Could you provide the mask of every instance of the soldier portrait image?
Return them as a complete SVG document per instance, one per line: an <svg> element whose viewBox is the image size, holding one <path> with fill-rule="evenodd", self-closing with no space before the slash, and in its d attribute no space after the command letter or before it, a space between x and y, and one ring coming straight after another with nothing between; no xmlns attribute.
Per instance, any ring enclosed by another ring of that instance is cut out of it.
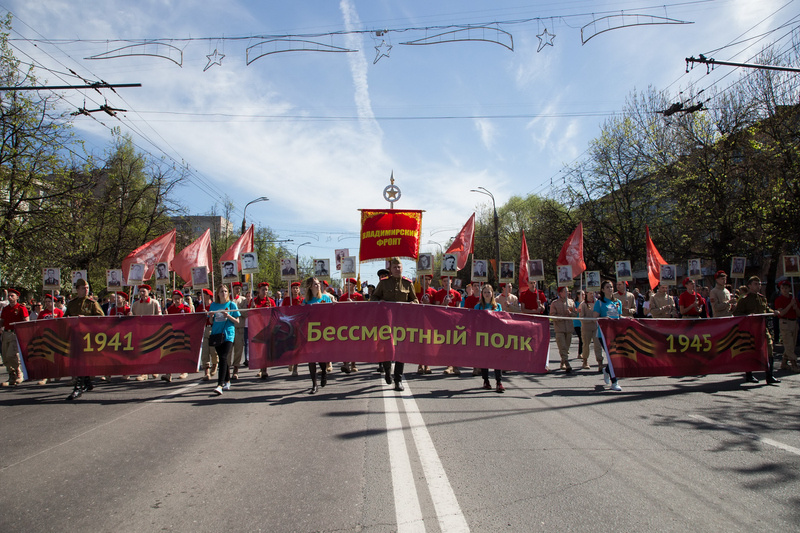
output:
<svg viewBox="0 0 800 533"><path fill-rule="evenodd" d="M210 287L207 267L192 267L192 289L195 290Z"/></svg>
<svg viewBox="0 0 800 533"><path fill-rule="evenodd" d="M433 263L432 254L425 253L418 256L417 265L417 275L421 275L432 274L433 269L432 266Z"/></svg>
<svg viewBox="0 0 800 533"><path fill-rule="evenodd" d="M111 269L106 271L106 286L111 289L118 289L122 284L122 269Z"/></svg>
<svg viewBox="0 0 800 533"><path fill-rule="evenodd" d="M85 270L76 270L78 271L73 271L71 272L72 284L73 288L76 288L77 280L82 279L88 282L87 275L87 271Z"/></svg>
<svg viewBox="0 0 800 533"><path fill-rule="evenodd" d="M800 276L800 258L796 255L790 255L788 256L784 256L784 276Z"/></svg>
<svg viewBox="0 0 800 533"><path fill-rule="evenodd" d="M631 264L627 259L622 261L616 261L615 263L616 277L617 281L632 281L632 277Z"/></svg>
<svg viewBox="0 0 800 533"><path fill-rule="evenodd" d="M513 262L500 262L500 282L513 282L514 278L515 270Z"/></svg>
<svg viewBox="0 0 800 533"><path fill-rule="evenodd" d="M343 277L354 277L356 269L355 264L355 257L349 256L341 258L341 271Z"/></svg>
<svg viewBox="0 0 800 533"><path fill-rule="evenodd" d="M247 274L254 273L259 270L258 259L256 254L251 252L243 253L241 257L242 265L242 273Z"/></svg>
<svg viewBox="0 0 800 533"><path fill-rule="evenodd" d="M142 284L144 275L145 267L145 263L134 263L130 265L129 270L127 281L127 285L131 286L135 285Z"/></svg>
<svg viewBox="0 0 800 533"><path fill-rule="evenodd" d="M475 281L485 282L488 280L488 276L487 261L483 259L473 259L473 265L472 280Z"/></svg>
<svg viewBox="0 0 800 533"><path fill-rule="evenodd" d="M537 259L528 261L528 265L529 279L537 281L544 281L544 274L543 259Z"/></svg>
<svg viewBox="0 0 800 533"><path fill-rule="evenodd" d="M281 280L288 280L295 279L297 276L296 264L294 258L282 258L281 261Z"/></svg>
<svg viewBox="0 0 800 533"><path fill-rule="evenodd" d="M600 290L600 282L601 278L600 275L600 271L586 271L586 286L588 291L595 291L595 292Z"/></svg>
<svg viewBox="0 0 800 533"><path fill-rule="evenodd" d="M456 276L457 272L457 256L453 254L445 254L443 257L442 267L441 271L442 275L452 276Z"/></svg>
<svg viewBox="0 0 800 533"><path fill-rule="evenodd" d="M573 281L572 270L572 265L559 265L557 268L557 274L558 286L566 286L571 285Z"/></svg>
<svg viewBox="0 0 800 533"><path fill-rule="evenodd" d="M169 273L168 264L165 262L161 262L156 264L156 285L160 286L168 284L169 280Z"/></svg>
<svg viewBox="0 0 800 533"><path fill-rule="evenodd" d="M742 257L733 257L731 261L731 273L730 278L737 278L742 279L744 278L746 263L746 258Z"/></svg>
<svg viewBox="0 0 800 533"><path fill-rule="evenodd" d="M233 282L238 281L237 265L236 261L225 261L222 266L222 281L225 283L229 283Z"/></svg>
<svg viewBox="0 0 800 533"><path fill-rule="evenodd" d="M702 277L701 266L700 259L690 259L687 264L687 268L688 276L693 279L698 279Z"/></svg>
<svg viewBox="0 0 800 533"><path fill-rule="evenodd" d="M55 268L52 267L43 269L43 289L59 289L61 281L60 268Z"/></svg>
<svg viewBox="0 0 800 533"><path fill-rule="evenodd" d="M329 267L330 259L314 259L314 275L319 278L320 277L329 277Z"/></svg>
<svg viewBox="0 0 800 533"><path fill-rule="evenodd" d="M660 281L666 285L676 285L676 279L677 265L661 265L660 272Z"/></svg>

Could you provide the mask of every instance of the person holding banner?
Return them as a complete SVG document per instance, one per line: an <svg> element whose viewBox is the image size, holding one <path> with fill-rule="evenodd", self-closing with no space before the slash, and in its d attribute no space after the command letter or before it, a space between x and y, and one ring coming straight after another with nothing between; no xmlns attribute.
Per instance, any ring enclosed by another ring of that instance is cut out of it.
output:
<svg viewBox="0 0 800 533"><path fill-rule="evenodd" d="M797 320L800 309L797 298L791 294L791 282L787 280L783 280L778 285L781 293L775 298L774 305L780 319L780 334L784 349L780 370L788 370L795 373L800 372L797 361L795 350L798 332L798 325Z"/></svg>
<svg viewBox="0 0 800 533"><path fill-rule="evenodd" d="M369 299L373 301L406 302L417 304L419 303L414 290L413 283L409 279L402 277L403 266L399 257L392 257L390 260L390 276L381 280ZM394 371L394 390L399 391L403 391L404 387L402 383L404 366L404 362L396 361ZM383 365L385 380L387 384L392 384L391 369L391 361L383 361ZM449 289L449 281L447 285Z"/></svg>
<svg viewBox="0 0 800 533"><path fill-rule="evenodd" d="M481 290L481 295L479 301L473 308L479 310L498 311L503 311L502 306L496 302L493 287L486 283ZM496 392L500 393L504 393L505 389L502 383L502 371L495 368L494 373L496 384ZM481 373L483 380L483 388L490 391L492 388L489 381L489 368L482 368Z"/></svg>
<svg viewBox="0 0 800 533"><path fill-rule="evenodd" d="M451 288L451 278L448 276L441 276L443 288L436 293L433 303L436 305L443 305L447 307L462 307L462 297L459 292ZM459 367L447 366L443 374L453 374L460 375ZM467 285L467 292L471 295L471 285Z"/></svg>
<svg viewBox="0 0 800 533"><path fill-rule="evenodd" d="M604 280L601 285L601 291L599 299L596 300L593 309L593 314L595 318L606 318L619 319L622 314L622 306L619 300L615 300L613 292L613 283L609 280ZM603 367L603 374L606 384L611 384L611 389L615 391L620 391L622 390L614 373L608 353L607 339L603 339L601 329L598 333L598 337L603 340L605 346L609 364Z"/></svg>
<svg viewBox="0 0 800 533"><path fill-rule="evenodd" d="M527 314L541 315L545 309L546 298L543 292L537 289L537 281L531 276L528 280L528 290L520 293L519 302L521 305L521 312Z"/></svg>
<svg viewBox="0 0 800 533"><path fill-rule="evenodd" d="M236 334L232 350L232 354L230 363L233 367L233 372L231 376L231 381L237 381L239 368L244 362L245 326L245 320L240 320L235 327ZM232 295L231 300L236 304L239 309L247 309L247 298L242 293L242 282L236 281L231 284L232 290Z"/></svg>
<svg viewBox="0 0 800 533"><path fill-rule="evenodd" d="M593 342L596 361L598 366L598 372L602 373L603 365L603 360L602 349L598 335L598 323L594 320L587 320L582 322L581 328L582 344L581 357L583 361L582 369L589 369L588 359L589 355L589 346ZM590 318L594 318L593 309L596 300L594 291L587 291L585 301L580 304L578 310L579 317L585 319Z"/></svg>
<svg viewBox="0 0 800 533"><path fill-rule="evenodd" d="M772 313L779 316L779 313L770 309L767 302L766 298L759 292L761 288L761 281L757 276L753 276L748 279L746 286L747 294L738 299L733 315L738 316ZM766 366L766 380L767 384L777 384L781 381L773 376L773 341L765 320L764 324L766 333L766 339L768 360ZM745 381L751 383L757 383L760 381L750 372L746 372L745 377Z"/></svg>
<svg viewBox="0 0 800 533"><path fill-rule="evenodd" d="M507 283L501 283L500 286L502 291L501 295L497 297L497 302L508 312L519 312L520 309L518 297L512 293L513 289L513 284L509 282Z"/></svg>
<svg viewBox="0 0 800 533"><path fill-rule="evenodd" d="M420 285L420 292L416 293L418 301L422 304L433 304L437 293L437 291L430 286L433 275L428 274L420 276L421 287ZM417 374L419 375L433 373L428 365L418 365Z"/></svg>
<svg viewBox="0 0 800 533"><path fill-rule="evenodd" d="M183 303L184 294L179 290L174 290L172 293L172 300L169 306L166 307L166 312L168 315L177 314L185 314L192 313L192 309L187 305ZM167 382L172 382L172 373L168 373L161 376L161 379ZM188 377L188 373L181 373L178 379L184 379Z"/></svg>
<svg viewBox="0 0 800 533"><path fill-rule="evenodd" d="M617 281L616 286L617 291L615 298L621 303L621 308L622 316L627 317L636 317L637 308L635 298L635 296L631 292L627 290L628 285L628 281ZM602 295L602 288L601 293Z"/></svg>
<svg viewBox="0 0 800 533"><path fill-rule="evenodd" d="M554 333L561 361L560 369L565 371L566 374L571 373L572 369L569 360L569 350L571 343L573 329L572 320L563 320L577 316L577 311L573 300L569 298L568 289L565 285L558 288L558 298L550 304L550 316L562 318L553 320Z"/></svg>
<svg viewBox="0 0 800 533"><path fill-rule="evenodd" d="M222 395L224 390L230 390L230 368L228 359L235 337L235 326L239 321L240 313L235 303L230 300L229 291L226 285L222 284L216 289L215 301L209 305L209 317L213 317L213 321L210 336L218 335L219 342L213 344L219 360L217 387L212 391L218 395Z"/></svg>
<svg viewBox="0 0 800 533"><path fill-rule="evenodd" d="M89 288L87 282L83 279L79 279L76 284L76 297L69 301L66 308L65 317L92 316L105 316L99 303L88 297ZM85 392L93 390L90 376L79 376L76 379L73 391L65 400L71 401L79 397Z"/></svg>
<svg viewBox="0 0 800 533"><path fill-rule="evenodd" d="M720 270L714 274L715 283L715 287L710 291L709 304L712 315L715 318L732 316L732 312L735 302L730 292L726 287L727 279L727 275L724 271Z"/></svg>
<svg viewBox="0 0 800 533"><path fill-rule="evenodd" d="M364 302L364 297L355 290L358 283L356 279L351 277L345 280L345 290L338 300L340 302L352 301L355 302ZM358 372L358 370L356 362L349 362L345 361L340 370L345 373Z"/></svg>
<svg viewBox="0 0 800 533"><path fill-rule="evenodd" d="M265 281L258 284L258 295L250 300L249 309L276 307L275 302L268 294L271 285ZM266 381L269 377L267 366L260 369L260 370L256 377Z"/></svg>
<svg viewBox="0 0 800 533"><path fill-rule="evenodd" d="M679 300L680 313L683 318L700 318L702 314L703 306L702 298L695 291L695 283L691 278L687 277L683 279L683 284L686 290L680 295Z"/></svg>
<svg viewBox="0 0 800 533"><path fill-rule="evenodd" d="M649 311L653 318L677 318L677 312L674 299L669 295L666 283L660 282L657 288L656 294L652 295L650 299L650 304Z"/></svg>
<svg viewBox="0 0 800 533"><path fill-rule="evenodd" d="M292 305L303 305L303 299L300 295L301 291L301 283L296 281L290 284L290 294L285 297L281 302L281 306ZM298 375L297 365L289 365L289 369L293 377L299 376Z"/></svg>
<svg viewBox="0 0 800 533"><path fill-rule="evenodd" d="M13 288L8 290L8 305L4 306L0 314L0 324L3 328L2 339L2 359L8 373L8 381L2 383L2 387L13 387L23 382L23 377L20 368L20 359L19 348L14 328L16 323L29 321L29 313L26 307L19 302L20 292Z"/></svg>
<svg viewBox="0 0 800 533"><path fill-rule="evenodd" d="M155 299L150 297L151 285L143 284L138 287L139 294L139 298L131 304L131 310L130 314L134 316L145 316L162 315L159 302ZM143 381L148 379L148 374L142 374L135 379L138 381ZM154 374L152 379L158 379L159 375Z"/></svg>
<svg viewBox="0 0 800 533"><path fill-rule="evenodd" d="M334 303L335 301L328 293L321 290L321 284L316 277L311 277L306 280L306 294L303 305L311 305L321 303ZM327 381L327 372L328 362L321 362L317 363L311 362L308 365L312 382L312 387L308 394L316 394L318 390L316 375L316 366L319 365L321 371L320 386L325 388Z"/></svg>
<svg viewBox="0 0 800 533"><path fill-rule="evenodd" d="M218 358L216 349L212 355L209 342L210 330L213 321L208 317L204 331L204 338L201 353L201 365L204 370L204 375L202 379L205 381L210 381L211 377L216 373L218 364ZM200 297L201 299L195 309L196 312L208 312L212 303L214 295L210 289L204 288L201 292Z"/></svg>

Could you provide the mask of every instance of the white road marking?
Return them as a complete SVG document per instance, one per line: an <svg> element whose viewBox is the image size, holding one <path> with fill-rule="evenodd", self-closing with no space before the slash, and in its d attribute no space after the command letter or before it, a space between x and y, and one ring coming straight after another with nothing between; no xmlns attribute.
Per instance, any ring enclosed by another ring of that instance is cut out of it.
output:
<svg viewBox="0 0 800 533"><path fill-rule="evenodd" d="M404 435L401 420L395 395L391 389L387 387L384 391L384 404L388 443L388 447L394 497L396 520L398 533L426 532Z"/></svg>
<svg viewBox="0 0 800 533"><path fill-rule="evenodd" d="M800 456L800 449L769 438L765 438L755 433L745 431L739 428L719 423L706 417L698 415L689 415L689 417L719 428L741 435L748 437L760 442L783 450L796 455Z"/></svg>
<svg viewBox="0 0 800 533"><path fill-rule="evenodd" d="M430 492L437 516L440 528L443 533L458 532L469 532L470 530L436 450L415 400L411 394L409 386L406 384L402 397L403 402L422 467Z"/></svg>

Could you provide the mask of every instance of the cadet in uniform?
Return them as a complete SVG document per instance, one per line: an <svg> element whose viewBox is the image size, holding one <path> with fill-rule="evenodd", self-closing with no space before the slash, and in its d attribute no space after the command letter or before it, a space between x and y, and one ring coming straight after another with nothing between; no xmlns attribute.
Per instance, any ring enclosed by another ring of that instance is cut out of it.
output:
<svg viewBox="0 0 800 533"><path fill-rule="evenodd" d="M713 318L732 316L732 309L734 305L734 301L731 296L731 294L725 286L727 281L727 276L725 272L721 270L716 272L715 277L715 287L710 291L709 305Z"/></svg>
<svg viewBox="0 0 800 533"><path fill-rule="evenodd" d="M355 291L355 289L358 283L356 279L351 277L345 280L345 290L337 301L342 302L350 301L357 302L363 302L364 298L360 293ZM347 373L358 372L358 368L356 362L351 362L345 361L341 367L341 371Z"/></svg>
<svg viewBox="0 0 800 533"><path fill-rule="evenodd" d="M777 296L774 303L776 311L779 315L780 319L780 332L781 338L784 348L784 352L780 369L795 372L799 372L795 350L798 332L797 314L800 310L800 306L797 299L791 293L791 284L788 280L784 280L779 283L781 294Z"/></svg>
<svg viewBox="0 0 800 533"><path fill-rule="evenodd" d="M8 289L8 305L4 306L0 315L0 322L3 328L2 339L2 354L3 362L8 372L8 381L1 384L5 387L12 387L22 383L23 377L20 368L20 357L17 339L14 331L15 323L29 321L29 313L26 307L18 302L20 294L16 289Z"/></svg>
<svg viewBox="0 0 800 533"><path fill-rule="evenodd" d="M372 294L370 300L375 301L404 302L419 303L414 290L413 282L407 278L402 277L403 266L401 260L397 257L390 258L390 277L381 280L375 290ZM397 361L395 364L394 375L395 390L400 391L404 390L402 382L402 378L404 367L404 362ZM392 384L391 371L391 361L382 362L386 383Z"/></svg>
<svg viewBox="0 0 800 533"><path fill-rule="evenodd" d="M747 290L747 294L738 300L734 312L734 316L742 316L754 314L774 313L779 314L770 309L767 302L766 297L759 293L761 282L757 276L752 276L748 281L746 286ZM765 331L767 343L768 362L766 368L766 382L769 384L777 384L781 381L773 376L773 356L772 337L765 325ZM754 383L758 383L758 379L754 377L752 372L747 372L745 376L746 382Z"/></svg>
<svg viewBox="0 0 800 533"><path fill-rule="evenodd" d="M99 303L93 300L88 297L88 285L84 279L79 279L76 283L76 297L69 301L66 307L65 317L94 316L105 316ZM79 397L86 391L91 391L93 387L90 376L81 376L76 379L73 391L65 400L73 400Z"/></svg>
<svg viewBox="0 0 800 533"><path fill-rule="evenodd" d="M653 294L650 299L650 313L653 318L677 318L677 313L674 300L668 293L668 286L664 283L659 283L656 294Z"/></svg>

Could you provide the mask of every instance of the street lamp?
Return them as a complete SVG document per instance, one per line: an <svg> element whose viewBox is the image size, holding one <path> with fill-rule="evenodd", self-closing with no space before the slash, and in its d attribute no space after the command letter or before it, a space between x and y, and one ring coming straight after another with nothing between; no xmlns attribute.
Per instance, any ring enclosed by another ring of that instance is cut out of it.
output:
<svg viewBox="0 0 800 533"><path fill-rule="evenodd" d="M483 187L478 187L477 189L473 189L469 192L473 192L485 195L490 197L493 205L494 227L495 253L496 255L496 274L499 280L500 261L501 261L500 255L499 232L499 222L496 208L495 199L492 193Z"/></svg>
<svg viewBox="0 0 800 533"><path fill-rule="evenodd" d="M246 210L248 206L254 203L265 201L267 201L270 199L262 196L251 201L246 204L243 211L243 218L241 230L242 235L246 230Z"/></svg>
<svg viewBox="0 0 800 533"><path fill-rule="evenodd" d="M303 246L312 243L309 241L304 243L303 243L298 246L296 252L296 267L298 270L298 275L299 273L299 249Z"/></svg>

